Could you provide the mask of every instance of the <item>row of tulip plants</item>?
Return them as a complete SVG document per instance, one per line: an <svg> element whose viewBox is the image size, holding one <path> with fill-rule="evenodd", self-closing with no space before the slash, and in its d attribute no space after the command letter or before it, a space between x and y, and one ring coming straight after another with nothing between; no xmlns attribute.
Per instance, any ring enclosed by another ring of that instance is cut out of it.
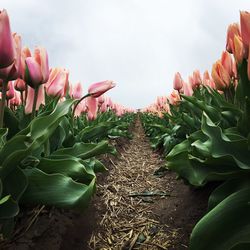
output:
<svg viewBox="0 0 250 250"><path fill-rule="evenodd" d="M222 54L221 58L213 66L211 75L206 71L203 76L196 69L187 81L183 80L180 73L176 73L174 80L174 89L170 96L158 97L156 102L145 109L141 116L145 132L149 137L154 148L162 148L166 157L166 168L175 172L189 184L195 187L202 187L211 182L218 182L218 187L214 189L209 198L207 212L194 227L190 239L190 250L207 250L250 249L250 209L249 205L250 199L250 51L249 47L250 41L250 13L243 10L240 14L240 24L234 23L228 27L226 50Z"/></svg>
<svg viewBox="0 0 250 250"><path fill-rule="evenodd" d="M114 81L105 81L92 84L85 95L81 83L73 84L69 82L69 72L63 68L55 68L49 69L48 56L46 50L41 47L37 47L32 55L29 48L21 46L21 38L17 33L12 34L8 13L4 9L0 14L0 80L1 92L0 115L0 238L9 237L13 231L16 219L20 211L20 205L46 205L62 208L77 209L81 211L87 206L95 190L96 180L96 173L107 169L96 156L107 153L116 154L115 148L109 144L109 140L123 136L130 137L128 130L129 125L134 119L133 112L115 103L109 98L103 95L107 91L115 86Z"/></svg>

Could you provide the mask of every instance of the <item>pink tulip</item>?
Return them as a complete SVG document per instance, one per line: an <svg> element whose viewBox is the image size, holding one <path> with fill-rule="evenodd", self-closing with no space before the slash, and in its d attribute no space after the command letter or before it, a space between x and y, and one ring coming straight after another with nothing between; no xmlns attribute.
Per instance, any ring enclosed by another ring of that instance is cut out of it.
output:
<svg viewBox="0 0 250 250"><path fill-rule="evenodd" d="M25 113L28 114L32 113L32 109L34 100L34 96L35 90L32 88L28 86L28 92L26 102L25 109ZM45 104L44 88L42 87L40 87L38 92L38 96L36 104L36 110L38 110L40 106L40 105Z"/></svg>
<svg viewBox="0 0 250 250"><path fill-rule="evenodd" d="M49 77L49 76L48 55L45 49L41 47L34 49L34 53L33 57L27 57L25 60L26 65L25 76L25 80L28 85L33 88L35 88L42 84L47 82Z"/></svg>
<svg viewBox="0 0 250 250"><path fill-rule="evenodd" d="M192 96L193 94L193 90L192 86L190 82L186 83L187 82L183 82L183 91L184 95L188 96Z"/></svg>
<svg viewBox="0 0 250 250"><path fill-rule="evenodd" d="M230 76L227 71L222 65L220 60L219 60L213 65L212 72L212 77L215 83L217 89L223 91L224 89L229 87L231 79L230 80Z"/></svg>
<svg viewBox="0 0 250 250"><path fill-rule="evenodd" d="M236 62L237 64L241 64L242 61L244 57L245 51L242 39L240 36L236 35L235 35L232 45L233 54Z"/></svg>
<svg viewBox="0 0 250 250"><path fill-rule="evenodd" d="M183 80L179 72L175 73L173 84L173 88L178 91L180 91L182 88L183 84Z"/></svg>
<svg viewBox="0 0 250 250"><path fill-rule="evenodd" d="M96 98L103 94L107 91L115 87L116 85L113 81L107 80L106 81L95 83L90 86L88 90L88 92L92 97Z"/></svg>
<svg viewBox="0 0 250 250"><path fill-rule="evenodd" d="M20 91L25 91L26 89L26 85L25 81L19 78L16 80L15 81L14 86L16 90L22 92Z"/></svg>
<svg viewBox="0 0 250 250"><path fill-rule="evenodd" d="M227 36L226 49L229 53L233 53L232 45L234 40L234 36L236 35L241 36L240 32L239 25L238 23L234 23L230 25L229 26L227 32Z"/></svg>
<svg viewBox="0 0 250 250"><path fill-rule="evenodd" d="M27 47L23 47L21 53L21 78L24 79L25 77L25 71L26 65L25 60L27 57L31 57L32 56L29 48Z"/></svg>
<svg viewBox="0 0 250 250"><path fill-rule="evenodd" d="M231 56L227 51L223 51L222 54L221 58L221 62L222 66L223 66L230 76L231 77L235 76L234 75L233 68L233 61Z"/></svg>
<svg viewBox="0 0 250 250"><path fill-rule="evenodd" d="M199 70L195 70L193 73L193 75L192 88L195 89L201 85L202 81L201 77L200 72Z"/></svg>
<svg viewBox="0 0 250 250"><path fill-rule="evenodd" d="M70 96L74 99L81 99L83 96L84 95L83 90L82 84L79 82L73 85L70 85Z"/></svg>
<svg viewBox="0 0 250 250"><path fill-rule="evenodd" d="M97 103L97 99L91 96L86 99L86 103L88 110L88 120L92 120L96 119L97 115L98 108Z"/></svg>
<svg viewBox="0 0 250 250"><path fill-rule="evenodd" d="M13 34L14 50L14 60L12 64L4 68L1 68L0 71L0 77L6 81L9 81L14 80L20 77L21 73L21 36L15 33Z"/></svg>
<svg viewBox="0 0 250 250"><path fill-rule="evenodd" d="M1 12L0 10L0 68L5 68L9 66L14 62L15 56L15 47L13 39L9 21L9 18L6 10L2 10Z"/></svg>
<svg viewBox="0 0 250 250"><path fill-rule="evenodd" d="M50 71L48 82L45 85L46 94L52 97L64 97L66 94L68 87L68 80L69 72L66 70L62 68L55 68Z"/></svg>
<svg viewBox="0 0 250 250"><path fill-rule="evenodd" d="M250 13L246 11L241 11L240 14L240 21L241 31L241 35L243 43L245 46L247 50L248 50L250 42Z"/></svg>
<svg viewBox="0 0 250 250"><path fill-rule="evenodd" d="M74 117L78 117L83 113L87 112L86 100L84 100L86 99L82 100L76 108L74 115Z"/></svg>
<svg viewBox="0 0 250 250"><path fill-rule="evenodd" d="M21 101L20 92L16 91L14 91L14 99L13 97L10 101L10 105L14 106L18 106L21 105Z"/></svg>
<svg viewBox="0 0 250 250"><path fill-rule="evenodd" d="M14 85L12 81L8 82L9 89L6 93L6 100L10 100L10 99L14 98L15 94L14 91L15 93L14 86Z"/></svg>
<svg viewBox="0 0 250 250"><path fill-rule="evenodd" d="M171 105L175 105L179 104L179 103L181 99L180 100L180 96L178 92L179 91L173 90L169 97L168 98L169 102Z"/></svg>

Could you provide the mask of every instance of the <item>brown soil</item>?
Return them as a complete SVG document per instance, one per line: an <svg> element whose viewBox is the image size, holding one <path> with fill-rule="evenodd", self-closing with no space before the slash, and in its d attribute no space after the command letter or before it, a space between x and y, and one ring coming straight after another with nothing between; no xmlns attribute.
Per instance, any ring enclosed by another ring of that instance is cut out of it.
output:
<svg viewBox="0 0 250 250"><path fill-rule="evenodd" d="M178 180L173 172L166 171L161 178L153 174L156 170L165 164L158 153L152 151L148 141L144 134L141 124L138 119L133 127L134 138L130 141L122 139L116 143L119 153L119 157L105 157L106 166L110 169L107 173L98 175L97 182L97 192L88 209L82 214L56 209L43 209L30 228L24 235L4 247L0 249L26 250L33 249L61 250L114 249L187 249L190 233L195 224L202 216L206 212L207 200L211 190L210 187L200 190L195 190L184 184L182 180ZM38 207L29 216L37 214ZM22 220L28 219L26 214Z"/></svg>

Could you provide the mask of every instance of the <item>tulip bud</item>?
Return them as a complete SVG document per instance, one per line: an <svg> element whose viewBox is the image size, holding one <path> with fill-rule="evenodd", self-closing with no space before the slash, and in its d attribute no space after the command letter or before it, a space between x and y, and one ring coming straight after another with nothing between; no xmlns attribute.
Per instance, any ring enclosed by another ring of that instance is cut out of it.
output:
<svg viewBox="0 0 250 250"><path fill-rule="evenodd" d="M212 72L212 77L213 79L217 89L219 90L223 90L228 87L229 87L230 83L230 77L227 71L222 65L220 60L219 60L213 65Z"/></svg>
<svg viewBox="0 0 250 250"><path fill-rule="evenodd" d="M70 90L70 96L74 99L81 99L83 96L84 95L83 90L82 84L79 82L73 85L71 85Z"/></svg>
<svg viewBox="0 0 250 250"><path fill-rule="evenodd" d="M49 96L54 97L60 96L58 97L63 97L67 94L66 93L68 86L68 78L69 72L66 70L62 68L55 68L51 70L48 81L45 85L46 92Z"/></svg>
<svg viewBox="0 0 250 250"><path fill-rule="evenodd" d="M107 91L115 87L116 85L113 81L107 80L106 81L95 83L90 86L88 90L88 92L92 97L96 98L103 94Z"/></svg>
<svg viewBox="0 0 250 250"><path fill-rule="evenodd" d="M195 88L199 87L202 82L200 72L199 70L195 70L193 73L193 83L192 81L193 86L192 84L193 89L197 89Z"/></svg>
<svg viewBox="0 0 250 250"><path fill-rule="evenodd" d="M226 49L229 53L233 53L232 44L234 40L234 36L236 35L241 36L240 32L239 25L238 23L234 23L230 25L229 26L227 32L227 36Z"/></svg>
<svg viewBox="0 0 250 250"><path fill-rule="evenodd" d="M231 77L235 76L234 75L233 68L233 63L231 55L226 51L223 51L222 54L221 58L221 62L222 66L223 66L230 76Z"/></svg>
<svg viewBox="0 0 250 250"><path fill-rule="evenodd" d="M193 89L191 84L189 81L188 83L184 82L183 85L183 91L184 95L188 96L192 96L193 94Z"/></svg>
<svg viewBox="0 0 250 250"><path fill-rule="evenodd" d="M173 88L178 91L180 91L183 85L183 81L181 76L179 72L175 73L173 84Z"/></svg>
<svg viewBox="0 0 250 250"><path fill-rule="evenodd" d="M246 50L248 50L250 42L250 13L246 11L241 11L240 14L240 19L241 35L242 39L244 46L245 44Z"/></svg>
<svg viewBox="0 0 250 250"><path fill-rule="evenodd" d="M14 62L15 56L15 47L13 39L9 21L9 18L6 10L2 10L1 12L0 10L0 69L5 68L9 66Z"/></svg>
<svg viewBox="0 0 250 250"><path fill-rule="evenodd" d="M6 93L6 100L10 100L10 99L14 98L15 94L14 95L15 90L14 89L14 85L12 81L8 82L9 89Z"/></svg>
<svg viewBox="0 0 250 250"><path fill-rule="evenodd" d="M45 49L40 47L35 49L33 57L27 57L25 60L26 65L25 68L25 80L28 85L33 88L37 88L38 86L47 82L49 77L48 57L47 53Z"/></svg>
<svg viewBox="0 0 250 250"><path fill-rule="evenodd" d="M16 90L22 92L20 91L25 91L26 89L26 85L25 81L19 78L15 81L14 86Z"/></svg>
<svg viewBox="0 0 250 250"><path fill-rule="evenodd" d="M244 46L242 40L243 39L239 36L237 34L234 38L233 43L232 50L233 48L233 54L235 58L235 61L238 63L236 64L241 64L242 61L244 57Z"/></svg>

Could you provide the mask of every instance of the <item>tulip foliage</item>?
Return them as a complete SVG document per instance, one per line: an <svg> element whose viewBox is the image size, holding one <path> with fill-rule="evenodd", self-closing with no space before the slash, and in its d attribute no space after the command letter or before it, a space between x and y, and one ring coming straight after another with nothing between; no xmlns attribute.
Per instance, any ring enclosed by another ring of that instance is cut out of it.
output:
<svg viewBox="0 0 250 250"><path fill-rule="evenodd" d="M219 182L218 186L211 194L208 203L208 210L205 216L197 223L192 232L190 240L190 250L197 250L216 249L220 250L235 249L250 249L250 211L249 207L250 195L250 125L250 50L249 46L250 38L250 13L241 11L241 25L235 24L229 26L227 41L227 52L223 52L221 59L214 64L212 71L212 79L206 71L202 77L194 73L187 83L182 79L179 73L174 77L174 92L178 97L169 96L166 100L162 99L159 106L159 101L144 110L141 117L146 133L150 138L153 148L163 148L166 158L166 168L174 171L190 185L201 188L209 182ZM232 57L228 52L233 53L234 59Z"/></svg>
<svg viewBox="0 0 250 250"><path fill-rule="evenodd" d="M105 81L90 85L88 93L84 95L81 83L73 85L69 81L69 72L63 68L49 69L47 50L37 47L32 55L27 47L21 48L21 38L16 34L12 36L7 11L0 11L0 80L1 88L0 124L0 237L10 236L15 224L15 219L20 211L20 205L46 205L65 208L76 209L82 211L88 204L95 190L96 182L96 173L107 170L97 157L105 153L116 154L115 148L109 144L109 140L118 138L122 136L129 137L128 127L134 118L133 112L113 102L110 98L103 96L104 93L115 86L114 81Z"/></svg>

